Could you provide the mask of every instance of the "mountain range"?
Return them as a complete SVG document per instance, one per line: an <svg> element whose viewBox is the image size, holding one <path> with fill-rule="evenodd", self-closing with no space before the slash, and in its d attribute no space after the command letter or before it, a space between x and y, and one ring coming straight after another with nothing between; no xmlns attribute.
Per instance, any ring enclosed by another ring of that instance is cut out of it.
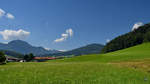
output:
<svg viewBox="0 0 150 84"><path fill-rule="evenodd" d="M96 54L101 52L101 50L104 46L105 45L97 44L91 44L78 48L64 52L56 50L48 50L42 47L39 47L33 46L26 42L21 40L14 40L7 43L8 44L4 43L0 43L0 51L4 51L5 53L5 54L15 57L20 57L24 55L22 54L27 54L32 53L37 56L64 56L75 55L75 56L87 54Z"/></svg>
<svg viewBox="0 0 150 84"><path fill-rule="evenodd" d="M58 53L61 51L53 50L47 50L42 47L37 47L33 46L26 42L21 40L12 40L14 41L10 41L8 44L0 43L0 50L5 50L12 51L23 54L33 53L35 55L42 55L47 54Z"/></svg>
<svg viewBox="0 0 150 84"><path fill-rule="evenodd" d="M91 44L78 48L74 49L69 51L57 53L49 54L46 55L49 56L72 56L70 55L76 56L90 54L96 54L101 53L101 51L104 46L105 45L99 44L93 43L95 44Z"/></svg>

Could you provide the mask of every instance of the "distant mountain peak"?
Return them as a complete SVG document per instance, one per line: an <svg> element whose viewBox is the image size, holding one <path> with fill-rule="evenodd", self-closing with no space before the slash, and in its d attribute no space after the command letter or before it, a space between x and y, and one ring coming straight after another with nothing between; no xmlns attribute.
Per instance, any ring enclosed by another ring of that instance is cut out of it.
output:
<svg viewBox="0 0 150 84"><path fill-rule="evenodd" d="M88 54L96 54L101 52L101 49L105 46L101 44L93 43L95 44L89 44L85 46L84 46L71 50L59 53L49 54L49 56L66 56L75 55L76 56Z"/></svg>
<svg viewBox="0 0 150 84"><path fill-rule="evenodd" d="M14 40L9 42L7 42L9 43L4 45L2 42L0 45L0 50L9 50L17 52L24 54L32 53L36 55L50 54L60 52L56 50L55 51L53 50L47 50L42 47L38 47L30 45L28 42L21 40Z"/></svg>
<svg viewBox="0 0 150 84"><path fill-rule="evenodd" d="M30 44L25 41L21 40L14 40L7 43L10 44L19 44L17 43L21 44L20 43L24 44L28 44L28 45Z"/></svg>
<svg viewBox="0 0 150 84"><path fill-rule="evenodd" d="M13 40L8 43L15 42L24 42L28 43L26 41L20 40Z"/></svg>

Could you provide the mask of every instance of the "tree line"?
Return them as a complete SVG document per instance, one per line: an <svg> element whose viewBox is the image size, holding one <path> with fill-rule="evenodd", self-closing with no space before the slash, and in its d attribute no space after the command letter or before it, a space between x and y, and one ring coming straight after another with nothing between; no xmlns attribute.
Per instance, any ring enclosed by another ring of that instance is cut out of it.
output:
<svg viewBox="0 0 150 84"><path fill-rule="evenodd" d="M6 62L6 57L4 53L5 52L0 52L0 64L5 64Z"/></svg>
<svg viewBox="0 0 150 84"><path fill-rule="evenodd" d="M7 59L6 54L2 51L0 51L0 64L6 64L7 63ZM25 54L22 59L26 61L27 62L29 62L33 60L35 56L31 53L29 54Z"/></svg>
<svg viewBox="0 0 150 84"><path fill-rule="evenodd" d="M102 50L102 53L112 52L115 51L131 47L136 45L141 44L145 42L150 42L150 24L146 24L142 26L137 29L123 35L119 36L112 40L108 43L106 44Z"/></svg>

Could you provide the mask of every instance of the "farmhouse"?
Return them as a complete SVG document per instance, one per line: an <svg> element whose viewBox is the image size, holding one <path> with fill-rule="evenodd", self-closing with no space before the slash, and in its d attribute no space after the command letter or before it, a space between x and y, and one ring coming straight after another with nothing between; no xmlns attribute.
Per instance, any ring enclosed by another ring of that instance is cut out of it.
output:
<svg viewBox="0 0 150 84"><path fill-rule="evenodd" d="M49 60L53 60L57 58L55 57L34 57L34 60L39 62Z"/></svg>
<svg viewBox="0 0 150 84"><path fill-rule="evenodd" d="M6 56L7 62L19 62L21 59L13 57L10 57Z"/></svg>

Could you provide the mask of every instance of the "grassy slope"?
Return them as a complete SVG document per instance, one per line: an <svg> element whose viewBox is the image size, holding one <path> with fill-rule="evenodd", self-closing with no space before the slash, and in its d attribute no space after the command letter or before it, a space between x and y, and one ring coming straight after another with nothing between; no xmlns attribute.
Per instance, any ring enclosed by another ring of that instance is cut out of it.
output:
<svg viewBox="0 0 150 84"><path fill-rule="evenodd" d="M73 62L88 62L86 61L93 62L113 62L128 61L133 61L137 60L150 59L150 43L146 43L144 44L143 44L133 47L122 50L121 50L114 52L105 54L101 54L87 55L77 57L71 58L67 58L62 60L58 60L56 61Z"/></svg>
<svg viewBox="0 0 150 84"><path fill-rule="evenodd" d="M114 65L113 63L117 61L118 62L122 62L139 60L148 59L150 58L150 51L149 53L150 47L150 43L146 43L148 44L144 44L130 48L123 50L118 51L111 53L99 55L88 55L61 60L56 60L48 62L38 63L9 63L6 65L1 65L0 68L0 84L150 84L150 76L147 72L132 68L128 67L122 67ZM122 64L127 64L125 63L119 63Z"/></svg>

